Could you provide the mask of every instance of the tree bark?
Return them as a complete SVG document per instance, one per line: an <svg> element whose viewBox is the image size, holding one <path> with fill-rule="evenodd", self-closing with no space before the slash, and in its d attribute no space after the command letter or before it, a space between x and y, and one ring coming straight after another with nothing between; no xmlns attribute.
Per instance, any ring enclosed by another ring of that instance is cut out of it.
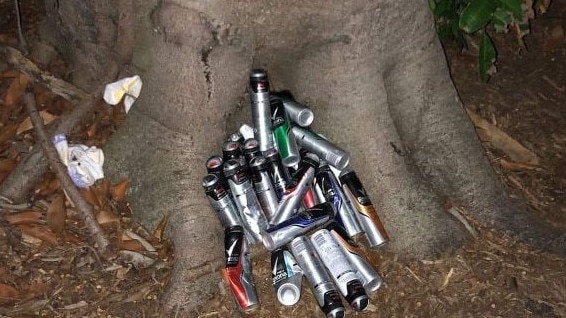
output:
<svg viewBox="0 0 566 318"><path fill-rule="evenodd" d="M268 2L251 0L237 2L185 0L131 2L122 0L117 7L99 0L91 4L67 2L50 8L50 21L57 26L59 41L79 42L78 48L67 52L71 60L97 72L73 74L81 86L111 78L118 67L125 74L140 74L144 82L142 94L128 115L124 125L106 145L106 174L118 179L127 176L132 180L130 196L136 216L151 228L158 224L162 210L172 212L168 232L174 241L176 253L175 269L164 302L166 309L183 308L189 314L213 292L220 277L215 271L222 263L222 234L220 225L209 206L200 185L206 158L220 151L221 144L228 133L251 119L246 92L247 79L251 67L266 67L274 89L288 89L315 110L314 128L352 153L352 164L365 184L392 238L391 246L403 257L436 258L460 246L466 239L465 230L442 208L445 201L462 201L477 220L540 246L548 244L564 254L564 238L551 229L533 226L526 211L513 207L489 164L452 84L426 1L398 0L367 1L277 0Z"/></svg>

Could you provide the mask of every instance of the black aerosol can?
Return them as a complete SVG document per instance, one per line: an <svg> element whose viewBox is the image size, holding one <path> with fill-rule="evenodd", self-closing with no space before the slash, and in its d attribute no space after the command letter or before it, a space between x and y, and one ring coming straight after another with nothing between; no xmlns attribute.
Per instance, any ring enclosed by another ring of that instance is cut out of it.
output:
<svg viewBox="0 0 566 318"><path fill-rule="evenodd" d="M352 238L363 232L356 215L347 198L343 192L339 182L334 174L330 169L329 165L323 162L318 169L315 177L316 183L320 188L323 195L326 201L332 203L336 212L336 219L345 229L348 234Z"/></svg>

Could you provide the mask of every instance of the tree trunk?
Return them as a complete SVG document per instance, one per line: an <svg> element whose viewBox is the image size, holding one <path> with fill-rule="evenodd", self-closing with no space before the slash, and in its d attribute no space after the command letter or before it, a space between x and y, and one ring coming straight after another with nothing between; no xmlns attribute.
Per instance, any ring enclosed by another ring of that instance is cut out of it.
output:
<svg viewBox="0 0 566 318"><path fill-rule="evenodd" d="M223 264L221 227L206 200L200 184L205 171L204 162L210 155L219 153L222 142L230 131L251 120L246 91L248 74L252 67L266 67L274 88L291 90L298 100L306 102L315 112L314 128L351 152L352 165L366 186L392 238L391 247L404 257L434 258L459 247L466 239L464 229L442 208L446 201L461 201L478 221L535 244L563 253L566 245L554 230L537 226L524 211L513 206L489 164L453 87L426 1L398 0L366 1L281 0L267 1L134 1L130 0L81 2L46 0L52 30L56 30L56 40L75 66L74 81L92 92L120 71L121 75L139 74L144 82L142 93L121 128L105 147L106 173L116 179L128 177L132 180L129 196L136 216L152 229L167 210L171 215L168 232L175 245L175 269L163 303L169 310L178 307L188 311L199 305L215 290L220 277L216 270Z"/></svg>

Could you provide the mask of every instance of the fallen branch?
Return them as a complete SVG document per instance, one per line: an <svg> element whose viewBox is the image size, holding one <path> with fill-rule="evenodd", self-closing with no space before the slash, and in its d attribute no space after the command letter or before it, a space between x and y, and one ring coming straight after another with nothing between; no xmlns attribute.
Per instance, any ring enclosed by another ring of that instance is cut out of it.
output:
<svg viewBox="0 0 566 318"><path fill-rule="evenodd" d="M50 73L40 70L32 61L28 59L19 51L0 42L0 60L2 60L19 71L25 74L35 82L47 87L55 94L71 102L80 102L91 98L91 95L85 92L79 88L69 83L57 78Z"/></svg>
<svg viewBox="0 0 566 318"><path fill-rule="evenodd" d="M0 43L0 60L3 60L16 69L25 74L35 82L45 86L57 95L75 103L76 107L71 112L60 117L57 125L54 130L49 132L50 137L59 133L67 135L75 126L86 119L93 112L95 100L93 96L85 92L73 85L55 77L47 72L42 71L32 62L28 59L24 57L22 53L15 49ZM39 182L49 166L45 158L44 153L41 147L34 147L31 151L10 174L0 186L0 194L16 203L20 203L24 202L35 185Z"/></svg>
<svg viewBox="0 0 566 318"><path fill-rule="evenodd" d="M36 142L40 144L46 155L50 166L55 172L60 182L61 186L71 200L84 221L93 241L97 244L99 253L106 259L115 258L115 249L100 226L97 222L91 205L87 203L73 183L66 171L66 168L60 160L57 152L50 139L44 129L43 121L38 113L35 103L35 98L32 92L27 91L24 97L25 104L34 128L35 134L37 139Z"/></svg>

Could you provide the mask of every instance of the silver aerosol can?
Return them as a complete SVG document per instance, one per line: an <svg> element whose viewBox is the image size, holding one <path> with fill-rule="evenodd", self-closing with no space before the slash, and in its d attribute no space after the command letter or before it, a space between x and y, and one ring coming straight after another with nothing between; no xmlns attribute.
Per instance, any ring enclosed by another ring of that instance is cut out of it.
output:
<svg viewBox="0 0 566 318"><path fill-rule="evenodd" d="M263 156L252 157L249 164L252 181L257 197L267 219L270 220L274 215L277 209L278 204L278 200L272 180L268 170L268 163Z"/></svg>
<svg viewBox="0 0 566 318"><path fill-rule="evenodd" d="M254 129L254 137L259 143L260 151L266 151L266 150L274 147L273 134L272 135L269 89L269 83L267 73L264 69L253 69L250 75L250 87L249 91L251 104L252 118Z"/></svg>
<svg viewBox="0 0 566 318"><path fill-rule="evenodd" d="M315 154L335 167L340 170L344 169L348 165L350 157L349 153L325 139L310 130L294 126L292 129L296 142L299 147Z"/></svg>
<svg viewBox="0 0 566 318"><path fill-rule="evenodd" d="M283 91L272 94L281 99L291 121L302 127L306 127L311 125L314 119L314 114L312 110L301 104L297 102L289 91Z"/></svg>
<svg viewBox="0 0 566 318"><path fill-rule="evenodd" d="M285 221L267 229L263 236L263 243L266 248L271 251L286 244L296 237L305 233L323 224L328 221L334 212L331 204L327 203L323 203L297 213L296 215Z"/></svg>
<svg viewBox="0 0 566 318"><path fill-rule="evenodd" d="M339 179L342 185L344 191L356 213L356 215L364 231L370 247L378 247L384 245L389 239L388 235L374 207L361 182L353 170L343 170L340 174Z"/></svg>
<svg viewBox="0 0 566 318"><path fill-rule="evenodd" d="M231 159L224 163L224 173L227 179L229 185L232 191L232 194L244 226L252 235L254 240L249 243L254 244L262 239L262 234L267 228L267 222L250 181L242 170L239 161L235 159Z"/></svg>
<svg viewBox="0 0 566 318"><path fill-rule="evenodd" d="M305 156L299 165L298 169L293 176L292 179L284 193L283 197L274 216L269 223L275 225L280 223L288 219L298 211L305 195L312 185L316 168L318 165L318 158L315 156Z"/></svg>
<svg viewBox="0 0 566 318"><path fill-rule="evenodd" d="M244 238L244 232L241 226L230 227L225 229L225 267L223 271L223 275L226 282L229 286L240 310L247 313L259 307L259 301L255 287L247 244Z"/></svg>
<svg viewBox="0 0 566 318"><path fill-rule="evenodd" d="M325 227L331 234L354 269L357 271L358 275L362 282L364 287L367 292L373 292L379 289L383 284L383 279L371 265L369 260L365 255L356 242L351 239L343 228L337 222L332 222Z"/></svg>
<svg viewBox="0 0 566 318"><path fill-rule="evenodd" d="M311 290L321 309L328 318L343 318L345 314L345 310L338 292L331 278L324 267L322 261L316 252L309 239L303 236L299 236L289 243L289 248L297 261L309 283Z"/></svg>
<svg viewBox="0 0 566 318"><path fill-rule="evenodd" d="M242 222L235 204L229 194L219 181L218 177L213 174L209 174L204 176L202 181L202 185L205 191L207 197L222 225L225 228L236 226L241 226Z"/></svg>
<svg viewBox="0 0 566 318"><path fill-rule="evenodd" d="M302 270L291 253L284 247L282 247L272 252L271 255L272 282L275 292L280 303L286 306L291 306L297 303L300 298L301 290Z"/></svg>
<svg viewBox="0 0 566 318"><path fill-rule="evenodd" d="M356 215L346 197L342 191L339 181L330 169L329 165L325 162L320 164L320 165L315 176L315 183L319 186L326 201L332 203L336 212L336 220L343 226L350 237L354 237L364 232L357 219Z"/></svg>
<svg viewBox="0 0 566 318"><path fill-rule="evenodd" d="M328 270L341 293L355 311L364 311L369 304L369 297L364 289L361 281L356 272L352 267L343 253L338 244L328 230L322 229L312 234L311 239L312 244Z"/></svg>

